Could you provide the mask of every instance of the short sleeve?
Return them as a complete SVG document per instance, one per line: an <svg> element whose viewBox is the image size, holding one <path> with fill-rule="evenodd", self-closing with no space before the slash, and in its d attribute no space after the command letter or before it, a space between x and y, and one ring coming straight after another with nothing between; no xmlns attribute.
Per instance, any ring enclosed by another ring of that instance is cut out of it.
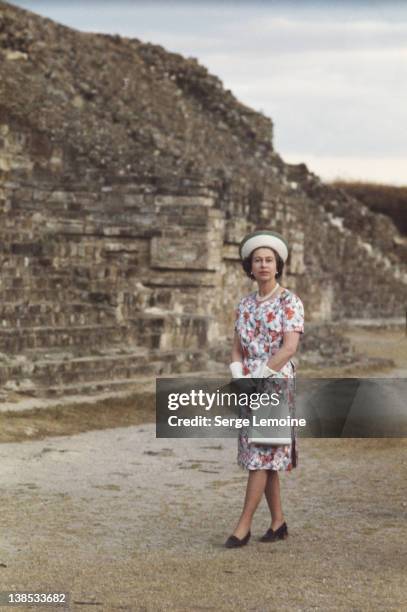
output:
<svg viewBox="0 0 407 612"><path fill-rule="evenodd" d="M297 332L304 333L304 309L303 304L299 297L291 293L284 301L283 320L283 332Z"/></svg>

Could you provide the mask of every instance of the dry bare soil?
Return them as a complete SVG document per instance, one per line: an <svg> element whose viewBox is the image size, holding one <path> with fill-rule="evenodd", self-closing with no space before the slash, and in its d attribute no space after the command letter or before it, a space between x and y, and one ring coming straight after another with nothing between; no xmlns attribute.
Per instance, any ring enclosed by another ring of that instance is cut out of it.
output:
<svg viewBox="0 0 407 612"><path fill-rule="evenodd" d="M69 591L71 610L83 609L152 611L163 610L331 611L407 610L406 566L407 506L406 488L407 444L403 439L361 440L300 440L300 467L281 476L285 516L291 533L287 541L268 545L256 541L270 524L264 499L256 514L249 545L239 550L224 550L223 543L235 525L243 500L247 475L236 466L236 440L156 439L151 407L146 401L140 405L103 406L97 421L96 407L79 419L72 406L54 429L46 425L46 414L24 415L24 426L38 431L31 439L19 437L19 424L12 433L11 416L2 414L2 426L9 425L9 441L0 445L2 531L0 553L0 591L35 590ZM359 331L352 334L369 352L384 351L395 360L397 373L406 371L404 335L389 331L375 339L372 331ZM131 423L136 411L144 423Z"/></svg>

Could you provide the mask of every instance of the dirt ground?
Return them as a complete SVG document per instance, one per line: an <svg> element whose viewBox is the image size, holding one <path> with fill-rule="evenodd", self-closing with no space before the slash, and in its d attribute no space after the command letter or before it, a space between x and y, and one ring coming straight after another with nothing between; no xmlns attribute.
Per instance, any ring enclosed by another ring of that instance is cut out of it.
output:
<svg viewBox="0 0 407 612"><path fill-rule="evenodd" d="M138 399L137 411L133 399L100 403L92 407L74 406L54 411L1 414L1 500L0 591L69 591L71 609L155 611L241 610L254 611L326 611L407 610L406 568L407 564L407 498L406 494L407 442L403 439L378 439L300 440L300 467L281 476L283 503L290 536L284 543L264 544L256 540L269 526L268 510L264 499L256 514L249 545L239 550L225 550L222 543L231 532L241 510L247 475L236 465L236 441L232 439L156 439L153 407L148 397ZM349 331L366 351L391 357L396 364L392 371L373 373L377 376L401 376L407 372L406 339L402 333L389 330L377 337L374 331Z"/></svg>

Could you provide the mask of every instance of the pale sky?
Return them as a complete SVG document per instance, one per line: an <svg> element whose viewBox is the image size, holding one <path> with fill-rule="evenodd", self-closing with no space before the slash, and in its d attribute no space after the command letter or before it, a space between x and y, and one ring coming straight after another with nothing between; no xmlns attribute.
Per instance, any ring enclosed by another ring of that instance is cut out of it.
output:
<svg viewBox="0 0 407 612"><path fill-rule="evenodd" d="M311 0L194 1L170 0L166 2L155 0L16 0L11 2L79 30L117 34L159 44L171 51L195 58L223 81L225 88L230 89L241 102L270 116L274 123L274 147L284 160L292 163L305 162L311 170L326 180L337 178L366 180L407 185L407 1L343 0L334 2Z"/></svg>

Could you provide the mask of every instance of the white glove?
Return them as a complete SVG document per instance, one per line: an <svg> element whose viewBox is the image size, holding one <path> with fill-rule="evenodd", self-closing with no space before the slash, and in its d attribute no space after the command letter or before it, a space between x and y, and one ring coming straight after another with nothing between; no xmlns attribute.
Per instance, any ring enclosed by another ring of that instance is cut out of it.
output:
<svg viewBox="0 0 407 612"><path fill-rule="evenodd" d="M232 376L233 379L243 377L243 366L241 362L236 361L232 363L229 366Z"/></svg>
<svg viewBox="0 0 407 612"><path fill-rule="evenodd" d="M267 362L265 361L264 360L252 374L252 378L267 378L271 376L276 377L280 377L282 376L279 371L272 370L272 369L267 366Z"/></svg>

